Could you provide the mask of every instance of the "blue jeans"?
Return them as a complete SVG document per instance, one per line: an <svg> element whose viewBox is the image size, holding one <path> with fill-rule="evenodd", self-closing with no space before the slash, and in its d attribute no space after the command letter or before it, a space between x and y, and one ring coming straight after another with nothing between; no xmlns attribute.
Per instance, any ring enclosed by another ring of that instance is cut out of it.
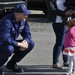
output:
<svg viewBox="0 0 75 75"><path fill-rule="evenodd" d="M18 61L22 60L22 58L26 55L32 50L34 46L34 42L31 40L28 46L28 49L24 51L20 51L19 48L20 47L15 47L11 45L4 46L0 46L0 67L8 60L9 56L13 54L14 53L13 57L10 59L15 62L20 62ZM21 40L20 40L18 41L23 41Z"/></svg>
<svg viewBox="0 0 75 75"><path fill-rule="evenodd" d="M59 61L59 56L60 54L63 50L63 46L65 33L66 30L65 25L64 25L61 23L54 23L52 24L54 32L56 37L56 41L53 49L53 64L57 64ZM66 55L61 54L63 55L63 63L69 62L68 61L68 56Z"/></svg>

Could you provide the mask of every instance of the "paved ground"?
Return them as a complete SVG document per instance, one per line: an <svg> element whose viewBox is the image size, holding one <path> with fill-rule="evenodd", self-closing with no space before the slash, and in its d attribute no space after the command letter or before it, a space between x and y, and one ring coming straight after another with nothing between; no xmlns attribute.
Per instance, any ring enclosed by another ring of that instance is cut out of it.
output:
<svg viewBox="0 0 75 75"><path fill-rule="evenodd" d="M55 37L52 27L51 23L50 23L44 18L30 18L29 17L28 22L30 25L32 35L32 39L33 39L35 43L35 47L34 48L23 60L18 63L20 66L24 68L25 72L20 74L16 74L12 72L8 72L10 71L8 70L4 67L3 69L4 69L6 75L63 75L67 69L68 68L65 68L62 70L53 69L52 66L52 58L53 46L55 41ZM62 57L60 54L60 58L59 61L60 59L60 64L62 64ZM10 56L9 60L11 58ZM19 38L21 38L20 36Z"/></svg>

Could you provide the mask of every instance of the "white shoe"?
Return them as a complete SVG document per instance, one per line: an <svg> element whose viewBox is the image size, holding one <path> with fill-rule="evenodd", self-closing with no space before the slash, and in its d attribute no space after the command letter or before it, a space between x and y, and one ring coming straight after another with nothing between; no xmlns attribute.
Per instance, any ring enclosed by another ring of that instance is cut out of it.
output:
<svg viewBox="0 0 75 75"><path fill-rule="evenodd" d="M62 69L64 68L59 64L57 63L58 64L53 64L53 68Z"/></svg>

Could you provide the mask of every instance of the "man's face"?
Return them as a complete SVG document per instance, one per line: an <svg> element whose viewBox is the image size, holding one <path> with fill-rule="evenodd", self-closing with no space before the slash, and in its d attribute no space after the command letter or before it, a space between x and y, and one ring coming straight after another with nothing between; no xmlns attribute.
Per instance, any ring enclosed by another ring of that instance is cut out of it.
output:
<svg viewBox="0 0 75 75"><path fill-rule="evenodd" d="M25 20L28 16L24 14L20 13L18 13L17 17L19 21L25 21Z"/></svg>

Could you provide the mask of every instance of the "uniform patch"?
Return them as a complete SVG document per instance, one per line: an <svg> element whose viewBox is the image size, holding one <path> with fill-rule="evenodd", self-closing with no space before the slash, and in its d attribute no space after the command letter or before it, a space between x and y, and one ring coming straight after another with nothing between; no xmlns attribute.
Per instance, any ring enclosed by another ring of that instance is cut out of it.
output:
<svg viewBox="0 0 75 75"><path fill-rule="evenodd" d="M24 27L25 26L21 26L20 29L23 29Z"/></svg>

